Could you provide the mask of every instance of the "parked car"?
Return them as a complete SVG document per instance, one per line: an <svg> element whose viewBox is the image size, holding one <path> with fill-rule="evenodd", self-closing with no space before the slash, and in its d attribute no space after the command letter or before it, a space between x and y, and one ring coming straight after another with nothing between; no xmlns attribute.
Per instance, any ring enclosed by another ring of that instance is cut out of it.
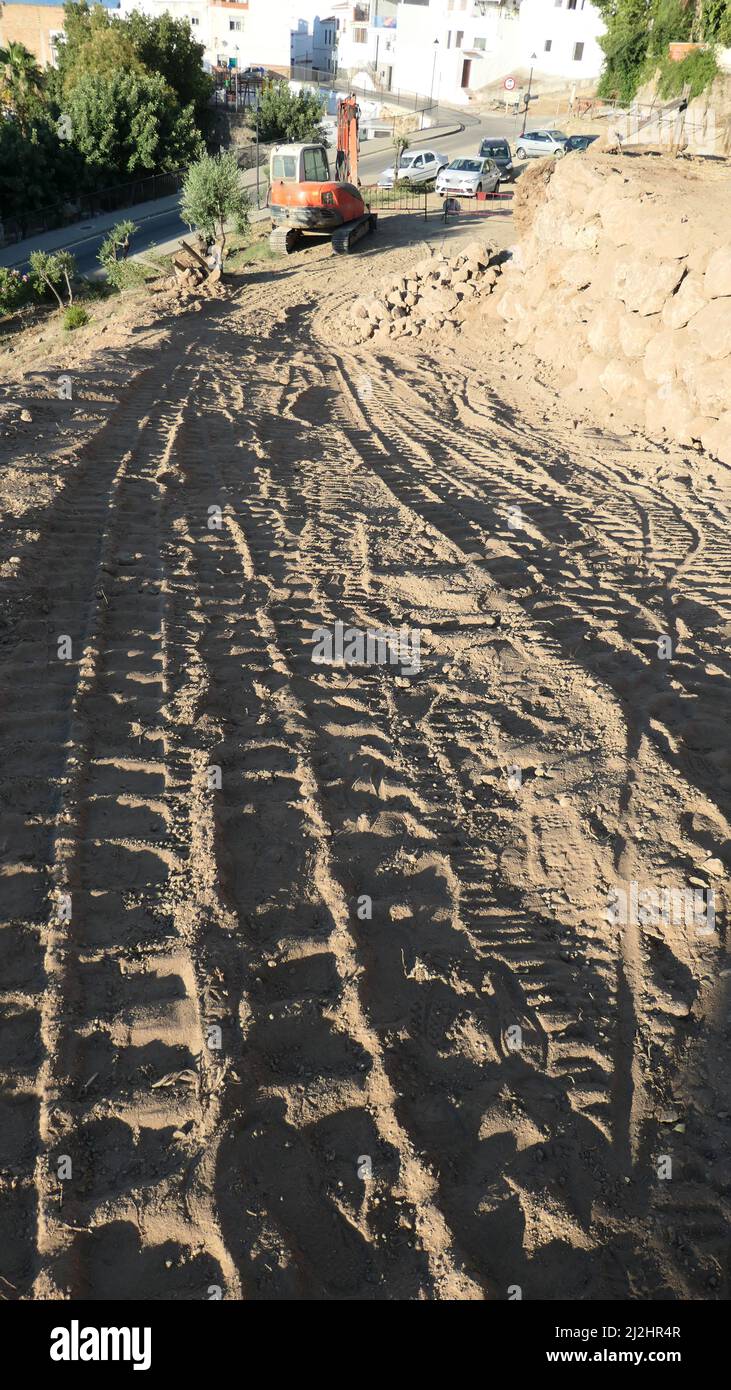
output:
<svg viewBox="0 0 731 1390"><path fill-rule="evenodd" d="M568 138L565 134L557 130L537 130L539 131L526 132L517 138L515 148L516 157L522 160L531 157L549 156L559 154L563 154Z"/></svg>
<svg viewBox="0 0 731 1390"><path fill-rule="evenodd" d="M574 151L583 152L588 148L591 143L598 139L598 135L594 134L588 135L575 135L569 136L564 147L563 153L567 154Z"/></svg>
<svg viewBox="0 0 731 1390"><path fill-rule="evenodd" d="M378 180L378 187L388 188L393 187L396 178L400 181L412 184L421 184L430 182L435 179L440 169L449 163L448 156L432 150L409 150L402 155L398 168L397 177L393 165L383 171Z"/></svg>
<svg viewBox="0 0 731 1390"><path fill-rule="evenodd" d="M507 140L502 138L487 138L482 140L478 152L479 158L490 158L496 163L501 173L506 179L513 180L515 176L513 163L509 144Z"/></svg>
<svg viewBox="0 0 731 1390"><path fill-rule="evenodd" d="M491 158L468 157L460 157L453 160L447 167L440 170L436 182L436 192L440 194L444 193L459 195L474 196L479 192L497 192L500 186L501 173L496 163Z"/></svg>

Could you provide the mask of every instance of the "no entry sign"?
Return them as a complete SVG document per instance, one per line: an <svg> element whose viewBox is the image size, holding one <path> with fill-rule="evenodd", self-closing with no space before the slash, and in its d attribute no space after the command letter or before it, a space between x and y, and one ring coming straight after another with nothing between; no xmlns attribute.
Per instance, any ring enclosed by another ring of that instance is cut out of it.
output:
<svg viewBox="0 0 731 1390"><path fill-rule="evenodd" d="M504 88L509 91L515 89L515 78L508 76L504 81Z"/></svg>

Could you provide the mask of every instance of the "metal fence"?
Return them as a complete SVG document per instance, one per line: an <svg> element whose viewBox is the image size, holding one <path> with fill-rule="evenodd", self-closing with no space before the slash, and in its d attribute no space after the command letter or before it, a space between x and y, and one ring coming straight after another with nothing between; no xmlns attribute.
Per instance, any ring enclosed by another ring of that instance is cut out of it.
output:
<svg viewBox="0 0 731 1390"><path fill-rule="evenodd" d="M363 72L363 68L343 70L341 67L336 73L318 70L311 67L292 65L289 71L290 79L306 83L310 83L327 90L345 92L353 92L359 96L402 107L407 111L415 111L426 112L436 105L432 97L399 88L390 88L374 79L372 85L365 86L357 84L354 79Z"/></svg>
<svg viewBox="0 0 731 1390"><path fill-rule="evenodd" d="M9 218L0 223L0 246L6 246L29 237L87 220L102 214L171 195L180 190L185 174L185 169L172 172L160 173L107 188L80 194L73 199L28 213L20 219Z"/></svg>
<svg viewBox="0 0 731 1390"><path fill-rule="evenodd" d="M451 218L455 220L463 216L476 216L507 215L512 213L513 191L501 190L496 192L478 194L474 197L459 197L449 196L440 198L439 209L445 223Z"/></svg>
<svg viewBox="0 0 731 1390"><path fill-rule="evenodd" d="M429 192L426 186L413 188L406 185L398 185L392 188L380 188L374 185L360 188L364 200L372 211L398 211L421 214L426 219L429 212Z"/></svg>
<svg viewBox="0 0 731 1390"><path fill-rule="evenodd" d="M21 219L8 218L0 221L0 248L11 245L26 238L89 220L104 213L130 208L136 205L173 195L181 190L187 170L182 169L174 172L154 174L140 179L79 195L74 199L29 213ZM240 170L245 171L268 165L271 146L262 144L257 148L253 146L239 150L233 145L226 146L236 155Z"/></svg>

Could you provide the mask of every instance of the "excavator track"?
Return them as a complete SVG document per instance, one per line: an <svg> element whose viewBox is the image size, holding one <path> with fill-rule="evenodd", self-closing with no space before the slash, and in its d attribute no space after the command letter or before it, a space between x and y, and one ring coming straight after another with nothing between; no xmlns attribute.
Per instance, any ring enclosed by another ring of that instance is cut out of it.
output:
<svg viewBox="0 0 731 1390"><path fill-rule="evenodd" d="M333 251L338 254L348 254L357 243L365 236L376 230L377 222L377 213L367 213L362 217L344 225L336 230L332 236Z"/></svg>
<svg viewBox="0 0 731 1390"><path fill-rule="evenodd" d="M270 234L269 243L272 250L278 253L291 254L299 248L302 240L302 232L297 228L285 226L274 228Z"/></svg>

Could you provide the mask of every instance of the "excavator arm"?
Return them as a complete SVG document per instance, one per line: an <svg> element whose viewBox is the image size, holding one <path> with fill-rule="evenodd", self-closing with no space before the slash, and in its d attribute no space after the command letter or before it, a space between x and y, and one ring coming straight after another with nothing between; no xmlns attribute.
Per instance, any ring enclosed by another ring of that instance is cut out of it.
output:
<svg viewBox="0 0 731 1390"><path fill-rule="evenodd" d="M338 100L337 146L335 166L335 176L338 181L352 183L355 187L359 187L358 167L359 125L360 109L355 96L351 95Z"/></svg>

